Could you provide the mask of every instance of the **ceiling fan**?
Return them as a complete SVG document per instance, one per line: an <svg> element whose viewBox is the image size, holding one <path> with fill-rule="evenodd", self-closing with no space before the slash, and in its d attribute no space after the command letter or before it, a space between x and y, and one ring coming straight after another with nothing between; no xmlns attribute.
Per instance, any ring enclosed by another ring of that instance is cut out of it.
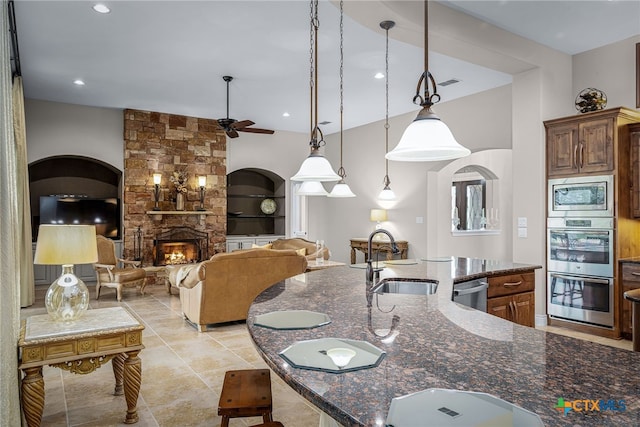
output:
<svg viewBox="0 0 640 427"><path fill-rule="evenodd" d="M235 119L229 118L229 83L233 80L233 76L222 76L227 85L227 113L226 118L218 119L219 124L230 138L238 138L238 131L242 132L266 134L274 134L273 130L257 128L248 128L256 123L250 120L245 120L239 121Z"/></svg>

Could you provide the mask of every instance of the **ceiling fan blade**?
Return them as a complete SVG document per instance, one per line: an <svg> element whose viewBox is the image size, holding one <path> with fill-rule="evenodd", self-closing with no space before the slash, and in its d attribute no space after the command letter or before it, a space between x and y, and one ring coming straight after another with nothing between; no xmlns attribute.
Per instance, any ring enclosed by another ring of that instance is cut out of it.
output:
<svg viewBox="0 0 640 427"><path fill-rule="evenodd" d="M235 122L231 125L233 129L239 130L242 128L256 124L253 121L249 120L242 120L244 121L239 121Z"/></svg>
<svg viewBox="0 0 640 427"><path fill-rule="evenodd" d="M230 129L226 131L226 134L231 138L237 138L239 135L236 131L235 129Z"/></svg>
<svg viewBox="0 0 640 427"><path fill-rule="evenodd" d="M242 129L237 129L238 131L251 133L268 134L273 134L274 132L273 130L257 128L240 128Z"/></svg>

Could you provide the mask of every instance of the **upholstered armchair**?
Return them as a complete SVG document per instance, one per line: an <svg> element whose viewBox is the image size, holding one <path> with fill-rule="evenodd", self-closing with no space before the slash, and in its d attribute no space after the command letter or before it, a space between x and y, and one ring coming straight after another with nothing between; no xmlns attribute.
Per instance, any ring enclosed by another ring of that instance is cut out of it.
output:
<svg viewBox="0 0 640 427"><path fill-rule="evenodd" d="M115 245L112 240L100 235L96 236L98 252L98 262L93 264L96 274L97 279L96 288L96 299L99 299L101 287L105 286L116 289L117 300L122 301L122 287L135 287L140 286L141 293L144 294L144 289L146 285L146 271L140 267L141 261L130 261L116 257Z"/></svg>

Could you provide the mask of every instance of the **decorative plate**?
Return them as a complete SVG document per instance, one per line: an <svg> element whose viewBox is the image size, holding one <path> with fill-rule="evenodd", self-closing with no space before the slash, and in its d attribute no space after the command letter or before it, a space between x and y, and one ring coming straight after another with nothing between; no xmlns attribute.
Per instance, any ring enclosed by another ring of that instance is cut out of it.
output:
<svg viewBox="0 0 640 427"><path fill-rule="evenodd" d="M268 215L272 214L276 211L277 207L275 200L267 198L262 201L260 205L260 208L263 213Z"/></svg>

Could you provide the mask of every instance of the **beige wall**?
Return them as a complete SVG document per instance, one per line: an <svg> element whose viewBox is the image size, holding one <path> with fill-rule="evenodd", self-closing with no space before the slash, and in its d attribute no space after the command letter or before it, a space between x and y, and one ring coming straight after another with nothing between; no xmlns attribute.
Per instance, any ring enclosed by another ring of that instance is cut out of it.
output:
<svg viewBox="0 0 640 427"><path fill-rule="evenodd" d="M573 92L574 98L583 88L593 87L604 91L607 96L607 107L612 108L621 106L634 108L636 104L635 93L635 44L640 42L640 36L636 36L617 43L609 45L573 56ZM572 114L576 112L574 108Z"/></svg>
<svg viewBox="0 0 640 427"><path fill-rule="evenodd" d="M113 109L82 106L30 99L25 101L26 129L28 148L28 163L56 155L78 155L98 159L110 164L122 171L124 169L123 114L121 109Z"/></svg>

